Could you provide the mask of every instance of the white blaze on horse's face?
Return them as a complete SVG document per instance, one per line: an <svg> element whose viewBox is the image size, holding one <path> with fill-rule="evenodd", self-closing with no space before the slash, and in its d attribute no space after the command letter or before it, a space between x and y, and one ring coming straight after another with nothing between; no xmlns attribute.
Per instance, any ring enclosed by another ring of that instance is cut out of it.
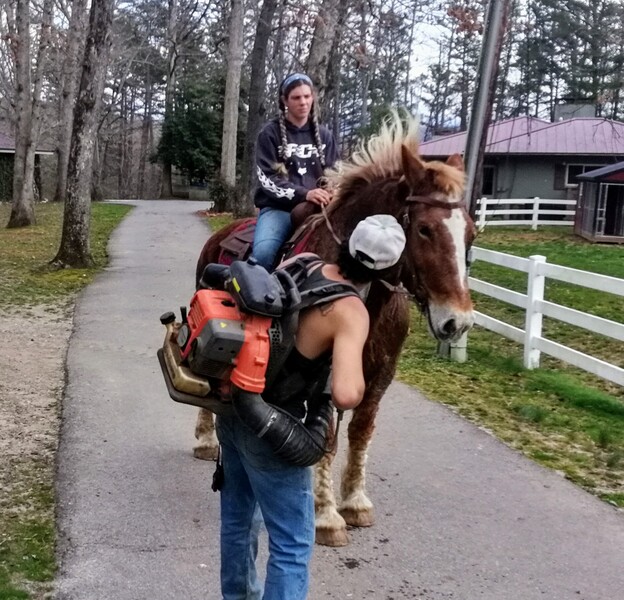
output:
<svg viewBox="0 0 624 600"><path fill-rule="evenodd" d="M465 211L460 208L455 208L450 211L450 215L442 221L449 239L452 246L449 250L454 269L449 268L448 277L452 277L454 281L448 281L444 287L448 290L454 290L454 293L443 297L431 296L428 309L429 325L433 334L437 339L454 341L471 328L474 323L474 318L468 283L466 258L467 254L467 239L472 242L472 228L467 219Z"/></svg>

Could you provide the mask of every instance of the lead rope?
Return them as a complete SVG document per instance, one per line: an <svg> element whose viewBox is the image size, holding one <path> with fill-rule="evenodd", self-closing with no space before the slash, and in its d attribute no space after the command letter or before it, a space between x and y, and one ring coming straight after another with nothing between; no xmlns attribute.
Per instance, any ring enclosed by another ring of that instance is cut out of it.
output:
<svg viewBox="0 0 624 600"><path fill-rule="evenodd" d="M329 220L326 209L325 205L321 205L321 210L327 226L331 234L338 245L340 246L342 242L335 232Z"/></svg>
<svg viewBox="0 0 624 600"><path fill-rule="evenodd" d="M334 438L332 447L329 451L329 453L335 453L337 449L338 441L338 437L340 426L344 413L344 411L340 409L336 409L337 411L337 415L336 426L334 434Z"/></svg>

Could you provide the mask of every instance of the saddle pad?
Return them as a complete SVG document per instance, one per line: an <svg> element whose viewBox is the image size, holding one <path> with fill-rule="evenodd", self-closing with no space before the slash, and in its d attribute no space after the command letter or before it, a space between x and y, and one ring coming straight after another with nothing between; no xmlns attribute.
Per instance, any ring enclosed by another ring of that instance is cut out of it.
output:
<svg viewBox="0 0 624 600"><path fill-rule="evenodd" d="M251 253L256 223L256 219L253 218L245 221L220 243L221 250L218 262L225 265L229 265L236 260L246 260Z"/></svg>

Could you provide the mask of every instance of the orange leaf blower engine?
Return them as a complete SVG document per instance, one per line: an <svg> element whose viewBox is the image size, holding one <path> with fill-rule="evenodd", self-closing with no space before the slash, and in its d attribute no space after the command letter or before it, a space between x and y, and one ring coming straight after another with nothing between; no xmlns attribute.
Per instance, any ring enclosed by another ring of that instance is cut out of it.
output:
<svg viewBox="0 0 624 600"><path fill-rule="evenodd" d="M294 342L294 330L296 326L296 312L291 324L287 308L298 305L300 297L294 281L287 272L270 274L252 259L243 262L238 260L229 266L211 264L206 267L198 290L193 297L187 314L185 307L181 307L181 322L176 322L174 312L165 313L161 319L167 330L163 347L158 350L158 356L170 397L176 401L206 408L218 414L231 414L230 402L223 402L223 395L215 393L226 380L245 392L260 394L266 387L269 363L279 363L274 357L286 355Z"/></svg>

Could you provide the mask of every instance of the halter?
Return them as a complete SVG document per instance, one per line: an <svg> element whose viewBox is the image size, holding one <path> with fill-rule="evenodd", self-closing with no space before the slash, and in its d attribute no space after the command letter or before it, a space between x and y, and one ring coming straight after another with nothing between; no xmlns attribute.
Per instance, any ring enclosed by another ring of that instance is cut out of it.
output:
<svg viewBox="0 0 624 600"><path fill-rule="evenodd" d="M398 286L390 283L382 279L376 279L389 290L394 293L402 294L407 296L411 299L416 297L408 291L400 282ZM335 232L329 220L326 209L325 205L321 205L321 210L326 224L329 231L336 242L340 246L342 242Z"/></svg>
<svg viewBox="0 0 624 600"><path fill-rule="evenodd" d="M410 223L409 212L409 205L417 203L437 208L443 208L451 210L459 208L465 208L465 203L462 201L450 202L442 200L439 200L430 196L410 195L404 200L407 204L403 213L401 216L401 224L404 230L408 229Z"/></svg>
<svg viewBox="0 0 624 600"><path fill-rule="evenodd" d="M410 195L405 199L406 205L404 210L399 220L404 230L407 231L410 224L409 209L410 204L422 204L437 208L443 208L451 210L466 207L463 201L450 202L434 198L430 196L414 195ZM389 290L394 293L405 295L414 300L416 297L405 288L401 282L399 285L394 285L382 279L378 279L378 281ZM342 242L335 232L332 225L329 220L325 205L321 205L321 211L328 229L335 241L340 246Z"/></svg>

